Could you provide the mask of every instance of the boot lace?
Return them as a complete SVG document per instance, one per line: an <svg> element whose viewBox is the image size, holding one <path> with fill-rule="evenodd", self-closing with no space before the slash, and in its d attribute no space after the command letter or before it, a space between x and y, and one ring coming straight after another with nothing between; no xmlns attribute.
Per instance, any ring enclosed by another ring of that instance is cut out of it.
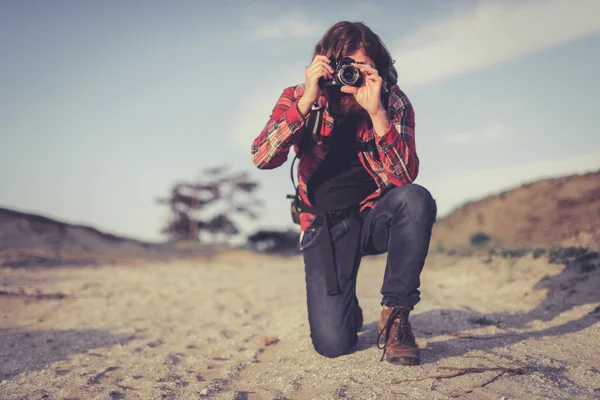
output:
<svg viewBox="0 0 600 400"><path fill-rule="evenodd" d="M409 310L399 307L394 307L391 312L382 331L379 334L377 340L377 345L379 349L384 350L380 361L383 361L387 350L387 344L391 334L392 334L392 328L397 325L396 335L399 343L411 346L413 345L414 339L408 318ZM383 335L383 344L381 344L381 339Z"/></svg>

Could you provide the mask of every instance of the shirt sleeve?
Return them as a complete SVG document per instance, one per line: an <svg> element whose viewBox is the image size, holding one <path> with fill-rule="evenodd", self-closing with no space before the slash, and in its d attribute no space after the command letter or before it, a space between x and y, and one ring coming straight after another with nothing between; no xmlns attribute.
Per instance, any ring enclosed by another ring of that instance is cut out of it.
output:
<svg viewBox="0 0 600 400"><path fill-rule="evenodd" d="M294 96L295 87L290 87L285 89L277 102L265 127L259 135L254 140L251 147L251 154L252 160L256 167L260 169L272 169L281 165L287 160L290 148L299 141L300 135L306 120L306 116L302 116L298 108L297 100Z"/></svg>
<svg viewBox="0 0 600 400"><path fill-rule="evenodd" d="M413 108L407 97L396 85L390 96L390 109L391 127L383 136L377 137L377 148L387 176L391 183L397 186L413 182L417 177L419 170L419 161L416 150L415 139L415 117Z"/></svg>

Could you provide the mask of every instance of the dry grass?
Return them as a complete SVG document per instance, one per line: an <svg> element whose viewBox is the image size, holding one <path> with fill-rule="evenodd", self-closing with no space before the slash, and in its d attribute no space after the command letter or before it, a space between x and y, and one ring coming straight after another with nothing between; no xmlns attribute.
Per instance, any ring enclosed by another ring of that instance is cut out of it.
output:
<svg viewBox="0 0 600 400"><path fill-rule="evenodd" d="M548 246L553 245L586 247L600 249L600 172L543 180L523 185L518 188L463 205L447 216L438 220L435 226L432 241L432 247L455 248L468 245L471 237L479 231L492 236L494 244L506 247L525 246Z"/></svg>

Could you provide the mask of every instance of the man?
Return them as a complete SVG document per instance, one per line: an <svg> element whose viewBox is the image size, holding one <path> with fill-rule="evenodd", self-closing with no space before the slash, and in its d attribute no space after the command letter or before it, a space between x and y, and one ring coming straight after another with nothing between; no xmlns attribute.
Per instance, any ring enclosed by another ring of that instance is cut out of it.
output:
<svg viewBox="0 0 600 400"><path fill-rule="evenodd" d="M419 365L420 355L408 318L410 312L420 299L420 275L427 255L431 233L437 211L434 199L425 188L414 183L419 167L414 138L414 112L408 98L395 83L395 72L391 56L379 37L362 23L343 21L332 26L316 45L312 62L305 70L305 83L285 89L278 101L265 128L253 142L251 152L254 164L261 169L274 169L286 162L291 146L299 155L297 203L301 210L299 221L301 228L300 247L304 253L308 314L312 342L317 352L325 357L335 357L349 353L358 340L357 332L362 328L363 316L356 295L356 279L361 256L387 253L387 263L382 286L382 310L379 323L379 339L383 338L383 354L389 362L404 365ZM352 64L360 73L359 85L332 85L338 64L345 56L354 60ZM315 134L307 141L306 125L317 110L322 110L322 121Z"/></svg>

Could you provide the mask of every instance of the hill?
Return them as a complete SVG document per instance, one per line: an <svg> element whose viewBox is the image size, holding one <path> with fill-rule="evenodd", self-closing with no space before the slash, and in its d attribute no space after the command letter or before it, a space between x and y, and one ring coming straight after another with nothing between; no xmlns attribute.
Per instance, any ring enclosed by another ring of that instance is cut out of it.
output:
<svg viewBox="0 0 600 400"><path fill-rule="evenodd" d="M106 233L88 226L70 224L52 219L39 215L0 208L0 266L27 266L42 265L46 266L61 265L90 265L136 259L179 256L189 254L191 250L184 250L167 243L150 243Z"/></svg>
<svg viewBox="0 0 600 400"><path fill-rule="evenodd" d="M490 238L490 244L510 248L562 246L584 247L600 251L600 171L580 175L574 175L528 183L502 193L464 204L445 217L438 219L434 227L431 245L434 250L458 249L470 246L472 239ZM127 260L193 255L208 256L215 251L195 246L184 248L165 243L150 243L106 233L88 226L70 224L34 214L0 208L0 266L65 265L91 265Z"/></svg>
<svg viewBox="0 0 600 400"><path fill-rule="evenodd" d="M490 237L493 244L506 247L526 247L571 246L592 248L596 250L600 249L600 171L583 174L541 180L525 184L510 190L462 205L446 217L438 219L435 225L431 243L434 248L442 249L458 248L469 245L475 234L480 238Z"/></svg>

